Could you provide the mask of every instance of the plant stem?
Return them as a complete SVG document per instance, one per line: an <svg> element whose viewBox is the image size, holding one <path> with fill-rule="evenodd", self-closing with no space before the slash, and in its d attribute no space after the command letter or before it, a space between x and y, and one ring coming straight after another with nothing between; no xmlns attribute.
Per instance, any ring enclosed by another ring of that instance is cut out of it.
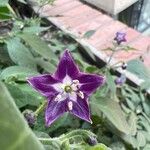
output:
<svg viewBox="0 0 150 150"><path fill-rule="evenodd" d="M45 101L37 108L38 109L34 112L37 117L38 115L42 110L43 112L43 110L45 107L47 103L47 101Z"/></svg>
<svg viewBox="0 0 150 150"><path fill-rule="evenodd" d="M7 7L12 14L13 14L15 18L17 17L15 12L9 4L7 4Z"/></svg>
<svg viewBox="0 0 150 150"><path fill-rule="evenodd" d="M114 50L111 54L107 63L107 67L109 65L116 51Z"/></svg>

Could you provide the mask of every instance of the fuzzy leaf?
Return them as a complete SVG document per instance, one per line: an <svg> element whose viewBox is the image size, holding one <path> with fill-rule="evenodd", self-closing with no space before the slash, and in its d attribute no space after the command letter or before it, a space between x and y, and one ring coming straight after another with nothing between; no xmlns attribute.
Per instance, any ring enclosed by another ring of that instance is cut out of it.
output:
<svg viewBox="0 0 150 150"><path fill-rule="evenodd" d="M116 87L113 76L111 75L109 71L107 71L106 74L106 81L109 88L113 94L116 94Z"/></svg>
<svg viewBox="0 0 150 150"><path fill-rule="evenodd" d="M36 26L32 26L30 27L26 27L23 29L23 33L37 34L50 28L48 27L44 27Z"/></svg>
<svg viewBox="0 0 150 150"><path fill-rule="evenodd" d="M0 75L0 79L5 80L17 80L26 81L26 79L27 77L39 74L39 73L28 68L19 66L13 66L9 67L3 70Z"/></svg>
<svg viewBox="0 0 150 150"><path fill-rule="evenodd" d="M56 69L55 65L51 63L48 61L46 61L40 58L37 58L36 60L38 65L43 68L46 72L53 73Z"/></svg>
<svg viewBox="0 0 150 150"><path fill-rule="evenodd" d="M89 39L89 38L95 34L96 30L90 30L86 32L83 36L83 38Z"/></svg>
<svg viewBox="0 0 150 150"><path fill-rule="evenodd" d="M0 0L0 6L2 6L7 5L9 0Z"/></svg>
<svg viewBox="0 0 150 150"><path fill-rule="evenodd" d="M101 97L97 98L93 98L91 102L91 107L93 116L94 115L101 116L101 113L102 111L107 118L113 125L114 126L121 132L126 133L124 134L128 134L130 133L130 129L128 123L127 123L125 115L121 109L121 108L117 102L113 100L108 98L109 97Z"/></svg>
<svg viewBox="0 0 150 150"><path fill-rule="evenodd" d="M8 51L9 55L13 62L19 65L19 66L23 66L34 69L35 71L36 69L36 64L34 58L28 48L24 46L18 38L14 38L12 39L11 39L6 42L7 44Z"/></svg>
<svg viewBox="0 0 150 150"><path fill-rule="evenodd" d="M136 59L129 61L128 64L127 70L135 74L140 78L145 79L145 80L150 79L150 72L144 65L140 60Z"/></svg>
<svg viewBox="0 0 150 150"><path fill-rule="evenodd" d="M27 105L34 106L39 106L40 104L43 100L42 96L37 92L32 89L28 84L6 84L7 87L10 93L14 99L16 104L19 108L23 107Z"/></svg>
<svg viewBox="0 0 150 150"><path fill-rule="evenodd" d="M26 122L16 106L13 99L12 98L4 85L0 81L0 107L1 105L0 114L0 145L2 150L40 150L44 150L44 148L40 142L38 140L31 130L28 126Z"/></svg>
<svg viewBox="0 0 150 150"><path fill-rule="evenodd" d="M141 133L143 132L138 132L137 135L138 146L140 147L144 147L146 144L146 140L143 134Z"/></svg>
<svg viewBox="0 0 150 150"><path fill-rule="evenodd" d="M48 46L48 45L37 36L32 34L24 34L26 33L18 35L30 46L31 46L32 49L43 57L49 60L53 59L57 59L56 55L54 53Z"/></svg>
<svg viewBox="0 0 150 150"><path fill-rule="evenodd" d="M3 20L4 21L9 19L13 17L12 16L7 6L5 6L5 3L2 3L2 5L0 1L0 21L1 20ZM3 7L3 5L4 5L4 6Z"/></svg>

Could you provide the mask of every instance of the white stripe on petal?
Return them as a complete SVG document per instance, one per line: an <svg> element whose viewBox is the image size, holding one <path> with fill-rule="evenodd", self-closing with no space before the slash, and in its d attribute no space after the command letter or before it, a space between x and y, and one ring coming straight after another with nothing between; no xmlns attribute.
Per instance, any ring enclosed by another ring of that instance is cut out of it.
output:
<svg viewBox="0 0 150 150"><path fill-rule="evenodd" d="M71 76L70 78L67 74L63 80L63 84L67 85L71 85L72 81Z"/></svg>
<svg viewBox="0 0 150 150"><path fill-rule="evenodd" d="M63 83L55 83L57 84L53 84L52 87L57 91L61 93L64 91L64 87Z"/></svg>
<svg viewBox="0 0 150 150"><path fill-rule="evenodd" d="M63 92L64 93L59 94L55 97L54 101L58 101L59 102L65 100L68 96L68 94Z"/></svg>
<svg viewBox="0 0 150 150"><path fill-rule="evenodd" d="M71 100L76 102L77 100L77 96L76 92L71 92L70 94L69 92L69 97Z"/></svg>

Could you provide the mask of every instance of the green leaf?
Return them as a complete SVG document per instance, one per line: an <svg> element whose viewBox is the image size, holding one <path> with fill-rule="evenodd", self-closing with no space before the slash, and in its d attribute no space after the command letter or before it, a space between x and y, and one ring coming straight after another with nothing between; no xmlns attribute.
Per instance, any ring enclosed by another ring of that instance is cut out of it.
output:
<svg viewBox="0 0 150 150"><path fill-rule="evenodd" d="M6 40L9 55L13 62L21 66L23 66L34 69L35 71L36 69L36 64L34 58L28 48L24 46L18 38L14 38L12 39L11 39L7 41Z"/></svg>
<svg viewBox="0 0 150 150"><path fill-rule="evenodd" d="M97 98L93 98L91 102L91 106L92 114L95 115L100 116L101 118L101 113L102 111L107 118L113 125L117 129L121 132L125 133L126 134L130 134L130 128L126 120L126 119L125 115L121 109L120 105L115 101L111 99L108 97L101 97Z"/></svg>
<svg viewBox="0 0 150 150"><path fill-rule="evenodd" d="M46 133L38 131L34 131L35 135L39 138L50 138L50 136Z"/></svg>
<svg viewBox="0 0 150 150"><path fill-rule="evenodd" d="M131 112L128 119L128 123L130 128L130 131L132 135L136 135L137 131L137 119L138 119L135 113L133 112Z"/></svg>
<svg viewBox="0 0 150 150"><path fill-rule="evenodd" d="M26 122L14 103L12 98L4 85L0 81L0 107L1 105L0 114L0 145L2 150L40 150L44 150L44 148L40 142L38 140L31 130L28 126Z"/></svg>
<svg viewBox="0 0 150 150"><path fill-rule="evenodd" d="M150 72L145 66L142 61L138 60L139 59L135 59L130 61L129 60L127 70L137 75L139 78L147 80L148 79L150 79Z"/></svg>
<svg viewBox="0 0 150 150"><path fill-rule="evenodd" d="M49 29L49 27L44 27L36 26L32 26L30 27L26 27L23 29L23 33L37 34L41 32Z"/></svg>
<svg viewBox="0 0 150 150"><path fill-rule="evenodd" d="M28 3L24 0L16 0L22 3L26 4Z"/></svg>
<svg viewBox="0 0 150 150"><path fill-rule="evenodd" d="M6 84L7 87L10 93L14 99L16 104L19 108L23 107L27 105L34 106L39 106L40 104L43 100L44 99L39 93L32 89L32 87L31 87L27 84L15 84L11 83L13 84Z"/></svg>
<svg viewBox="0 0 150 150"><path fill-rule="evenodd" d="M11 65L12 64L12 60L11 62L9 55L7 51L6 46L5 44L0 44L0 63L7 65Z"/></svg>
<svg viewBox="0 0 150 150"><path fill-rule="evenodd" d="M118 141L116 141L112 143L110 147L113 149L111 150L126 150L125 146L122 142Z"/></svg>
<svg viewBox="0 0 150 150"><path fill-rule="evenodd" d="M12 18L12 16L10 12L10 11L7 6L1 6L1 2L0 5L0 20L3 20L4 21Z"/></svg>
<svg viewBox="0 0 150 150"><path fill-rule="evenodd" d="M46 72L53 73L54 73L55 69L56 71L56 66L52 63L48 61L45 61L45 60L41 58L37 58L36 60L38 65L43 68Z"/></svg>
<svg viewBox="0 0 150 150"><path fill-rule="evenodd" d="M148 144L142 149L145 150L150 150L150 144Z"/></svg>
<svg viewBox="0 0 150 150"><path fill-rule="evenodd" d="M137 134L137 139L139 148L140 147L144 147L146 144L146 140L143 134L141 134L143 133L139 131Z"/></svg>
<svg viewBox="0 0 150 150"><path fill-rule="evenodd" d="M140 86L141 89L144 90L149 90L150 86L150 79L146 79L145 82L143 82Z"/></svg>
<svg viewBox="0 0 150 150"><path fill-rule="evenodd" d="M111 75L109 71L107 71L106 74L106 81L109 88L113 94L116 94L116 87L113 76Z"/></svg>
<svg viewBox="0 0 150 150"><path fill-rule="evenodd" d="M88 146L86 150L112 150L103 144L98 144L94 146Z"/></svg>
<svg viewBox="0 0 150 150"><path fill-rule="evenodd" d="M95 66L90 66L86 67L86 72L92 73L96 73L98 70L99 69Z"/></svg>
<svg viewBox="0 0 150 150"><path fill-rule="evenodd" d="M7 5L9 0L0 0L0 6L3 6Z"/></svg>
<svg viewBox="0 0 150 150"><path fill-rule="evenodd" d="M86 32L83 36L83 38L89 39L89 38L95 34L96 30L90 30Z"/></svg>
<svg viewBox="0 0 150 150"><path fill-rule="evenodd" d="M5 80L10 80L8 81L13 80L26 81L26 78L31 76L39 74L39 73L28 68L19 66L13 66L9 67L3 70L0 75L0 79Z"/></svg>
<svg viewBox="0 0 150 150"><path fill-rule="evenodd" d="M31 46L32 49L43 57L49 60L54 59L58 60L56 59L58 59L54 53L48 46L48 45L37 36L32 34L24 34L26 33L18 35L30 46Z"/></svg>

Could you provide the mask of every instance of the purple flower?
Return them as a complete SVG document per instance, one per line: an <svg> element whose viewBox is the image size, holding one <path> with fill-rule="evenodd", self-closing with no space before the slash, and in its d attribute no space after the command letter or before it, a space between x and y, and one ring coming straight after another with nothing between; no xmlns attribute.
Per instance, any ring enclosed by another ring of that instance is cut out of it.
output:
<svg viewBox="0 0 150 150"><path fill-rule="evenodd" d="M126 33L121 32L117 32L116 35L116 37L114 39L117 43L119 45L123 42L124 42L128 41L126 39Z"/></svg>
<svg viewBox="0 0 150 150"><path fill-rule="evenodd" d="M104 77L102 76L92 74L88 74L80 72L73 59L69 51L67 50L66 50L61 58L58 66L56 72L52 75L49 74L41 75L29 78L28 81L33 87L48 99L48 103L45 114L46 125L48 126L52 124L55 120L61 116L66 112L69 112L74 115L86 121L91 122L90 115L89 105L88 101L88 97L100 86L104 83Z"/></svg>
<svg viewBox="0 0 150 150"><path fill-rule="evenodd" d="M121 86L126 82L126 76L123 74L121 74L121 76L115 79L115 84Z"/></svg>

